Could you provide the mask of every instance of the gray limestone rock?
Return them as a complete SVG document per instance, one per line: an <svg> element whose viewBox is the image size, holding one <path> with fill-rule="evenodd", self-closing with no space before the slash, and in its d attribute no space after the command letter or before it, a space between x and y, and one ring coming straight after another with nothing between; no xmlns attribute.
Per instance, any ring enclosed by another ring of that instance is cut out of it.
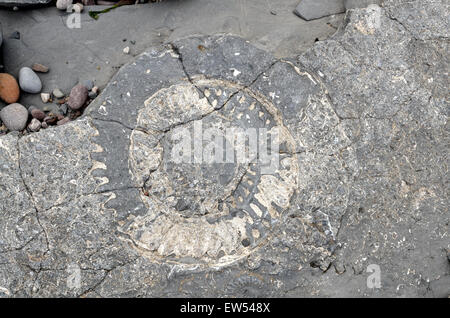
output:
<svg viewBox="0 0 450 318"><path fill-rule="evenodd" d="M439 15L425 15L414 21L406 21L406 13L425 9L421 1L390 1L385 9L377 6L349 11L346 23L333 38L320 42L300 57L282 61L236 37L226 35L193 37L148 50L120 70L87 109L82 118L19 138L17 132L0 137L0 296L83 297L187 297L436 296L448 296L448 221L448 196L445 177L449 143L447 91L448 40L439 29L443 22ZM381 288L371 288L366 282L374 266L381 270ZM271 151L254 156L248 136L253 136ZM232 128L246 136L221 134ZM438 9L436 1L423 1Z"/></svg>
<svg viewBox="0 0 450 318"><path fill-rule="evenodd" d="M364 8L372 4L381 5L383 2L383 0L344 0L344 5L346 10L358 8Z"/></svg>

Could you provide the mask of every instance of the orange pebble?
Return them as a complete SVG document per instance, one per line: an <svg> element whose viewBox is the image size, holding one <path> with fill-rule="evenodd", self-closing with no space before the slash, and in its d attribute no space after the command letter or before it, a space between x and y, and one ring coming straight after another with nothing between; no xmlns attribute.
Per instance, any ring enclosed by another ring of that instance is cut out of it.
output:
<svg viewBox="0 0 450 318"><path fill-rule="evenodd" d="M11 75L7 73L0 73L0 98L4 101L9 104L14 103L18 101L20 95L20 91L19 86L15 78Z"/></svg>

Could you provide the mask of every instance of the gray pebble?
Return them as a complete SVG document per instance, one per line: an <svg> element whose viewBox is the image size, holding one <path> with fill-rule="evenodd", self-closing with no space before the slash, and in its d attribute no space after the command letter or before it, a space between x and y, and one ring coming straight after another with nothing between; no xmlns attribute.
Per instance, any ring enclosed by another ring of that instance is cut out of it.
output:
<svg viewBox="0 0 450 318"><path fill-rule="evenodd" d="M28 112L26 108L22 105L18 103L13 103L3 108L0 112L0 118L7 128L11 131L19 131L23 130L26 126L28 118Z"/></svg>
<svg viewBox="0 0 450 318"><path fill-rule="evenodd" d="M52 93L54 97L59 98L63 98L65 95L64 94L60 89L56 88L55 88Z"/></svg>
<svg viewBox="0 0 450 318"><path fill-rule="evenodd" d="M41 122L37 119L35 118L34 117L28 126L28 129L33 132L38 132L41 127Z"/></svg>
<svg viewBox="0 0 450 318"><path fill-rule="evenodd" d="M26 92L31 93L38 93L40 92L42 88L42 84L40 79L37 75L31 68L27 67L22 67L19 72L19 84L21 89Z"/></svg>

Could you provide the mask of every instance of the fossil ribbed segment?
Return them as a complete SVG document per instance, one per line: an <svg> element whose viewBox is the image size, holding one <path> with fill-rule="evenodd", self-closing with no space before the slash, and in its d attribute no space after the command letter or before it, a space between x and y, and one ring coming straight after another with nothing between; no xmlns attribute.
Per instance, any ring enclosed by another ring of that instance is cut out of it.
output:
<svg viewBox="0 0 450 318"><path fill-rule="evenodd" d="M138 114L137 124L131 135L129 163L134 180L144 182L144 189L141 197L147 208L147 213L137 217L120 229L133 241L134 245L148 257L199 264L220 265L231 262L246 255L269 239L271 228L279 224L297 185L298 165L293 155L295 142L283 123L281 115L269 100L247 88L226 81L198 79L193 83L183 83L162 89L146 100L145 105ZM286 151L282 155L278 149L281 144ZM198 87L208 87L201 91ZM224 100L219 106L218 100Z"/></svg>

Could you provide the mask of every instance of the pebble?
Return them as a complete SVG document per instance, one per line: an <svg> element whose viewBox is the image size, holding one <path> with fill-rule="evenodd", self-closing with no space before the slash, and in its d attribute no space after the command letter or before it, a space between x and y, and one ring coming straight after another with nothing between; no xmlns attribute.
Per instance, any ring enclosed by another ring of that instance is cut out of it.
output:
<svg viewBox="0 0 450 318"><path fill-rule="evenodd" d="M0 73L0 98L4 101L9 104L14 103L18 101L20 95L20 91L19 86L15 78L11 75L7 73Z"/></svg>
<svg viewBox="0 0 450 318"><path fill-rule="evenodd" d="M84 85L80 84L79 84L72 88L72 89L69 96L68 102L68 106L73 110L77 110L81 108L83 106L87 99L88 95L88 90Z"/></svg>
<svg viewBox="0 0 450 318"><path fill-rule="evenodd" d="M130 50L130 49L128 46L124 48L123 51L124 54L129 54Z"/></svg>
<svg viewBox="0 0 450 318"><path fill-rule="evenodd" d="M56 123L58 126L63 125L70 121L71 120L67 117L64 118L60 120Z"/></svg>
<svg viewBox="0 0 450 318"><path fill-rule="evenodd" d="M0 112L0 118L6 127L11 131L19 131L23 130L26 126L28 118L28 112L26 108L22 105L18 103L13 103L3 108Z"/></svg>
<svg viewBox="0 0 450 318"><path fill-rule="evenodd" d="M42 128L44 129L48 128L48 124L46 122L42 122L41 127Z"/></svg>
<svg viewBox="0 0 450 318"><path fill-rule="evenodd" d="M36 71L34 72L47 73L49 70L50 69L46 66L42 64L36 63L32 65L32 70Z"/></svg>
<svg viewBox="0 0 450 318"><path fill-rule="evenodd" d="M69 5L71 5L73 1L71 0L57 0L56 5L56 7L60 10L66 10Z"/></svg>
<svg viewBox="0 0 450 318"><path fill-rule="evenodd" d="M50 94L48 93L41 93L41 99L43 103L47 103L48 102L50 98Z"/></svg>
<svg viewBox="0 0 450 318"><path fill-rule="evenodd" d="M94 86L94 82L91 80L87 80L83 82L83 84L88 90L92 90Z"/></svg>
<svg viewBox="0 0 450 318"><path fill-rule="evenodd" d="M34 117L28 126L28 129L33 132L38 132L41 127L41 122L37 119L35 118Z"/></svg>
<svg viewBox="0 0 450 318"><path fill-rule="evenodd" d="M68 111L68 105L65 103L61 105L60 110L63 115L66 115Z"/></svg>
<svg viewBox="0 0 450 318"><path fill-rule="evenodd" d="M26 92L31 93L38 93L42 90L42 85L41 81L37 75L31 68L27 67L22 67L19 72L19 84L21 89Z"/></svg>
<svg viewBox="0 0 450 318"><path fill-rule="evenodd" d="M63 98L65 96L63 92L59 89L58 88L54 89L52 93L54 97L55 96L57 98Z"/></svg>
<svg viewBox="0 0 450 318"><path fill-rule="evenodd" d="M95 93L98 93L98 87L96 86L94 86L91 91Z"/></svg>
<svg viewBox="0 0 450 318"><path fill-rule="evenodd" d="M95 99L97 97L97 93L92 91L90 93L89 91L88 97L91 99Z"/></svg>
<svg viewBox="0 0 450 318"><path fill-rule="evenodd" d="M73 5L73 9L76 13L80 13L82 12L84 7L83 4L79 3L77 3Z"/></svg>
<svg viewBox="0 0 450 318"><path fill-rule="evenodd" d="M31 109L31 112L29 108L29 111L32 117L41 121L46 117L45 113L41 110L35 107Z"/></svg>

